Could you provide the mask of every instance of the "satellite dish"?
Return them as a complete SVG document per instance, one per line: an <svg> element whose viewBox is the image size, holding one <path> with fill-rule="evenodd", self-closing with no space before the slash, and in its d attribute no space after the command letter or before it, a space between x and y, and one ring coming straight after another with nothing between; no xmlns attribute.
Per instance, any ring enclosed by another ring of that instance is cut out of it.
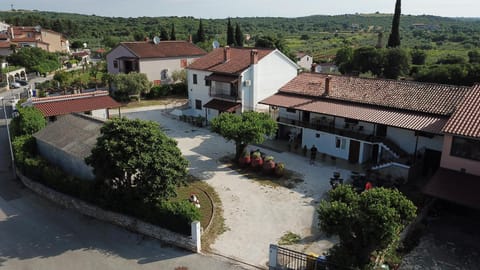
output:
<svg viewBox="0 0 480 270"><path fill-rule="evenodd" d="M212 44L213 48L216 49L214 48L219 48L220 47L220 43L216 40L214 40Z"/></svg>
<svg viewBox="0 0 480 270"><path fill-rule="evenodd" d="M87 43L83 43L83 47L86 48L87 48Z"/></svg>
<svg viewBox="0 0 480 270"><path fill-rule="evenodd" d="M153 40L154 44L159 44L160 42L160 38L158 36L154 36Z"/></svg>
<svg viewBox="0 0 480 270"><path fill-rule="evenodd" d="M40 32L41 30L41 26L39 25L35 26L34 28L36 32Z"/></svg>

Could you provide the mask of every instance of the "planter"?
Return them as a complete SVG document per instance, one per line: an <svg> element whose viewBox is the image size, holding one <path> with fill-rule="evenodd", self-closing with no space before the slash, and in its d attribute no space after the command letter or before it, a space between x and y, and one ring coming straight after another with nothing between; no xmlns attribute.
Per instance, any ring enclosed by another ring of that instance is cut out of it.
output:
<svg viewBox="0 0 480 270"><path fill-rule="evenodd" d="M245 155L247 156L240 157L238 161L239 162L239 166L242 167L246 167L251 164L251 159L250 155Z"/></svg>
<svg viewBox="0 0 480 270"><path fill-rule="evenodd" d="M275 167L274 172L277 177L282 177L284 175L285 171L285 164L281 162L279 163L277 163Z"/></svg>
<svg viewBox="0 0 480 270"><path fill-rule="evenodd" d="M256 170L260 170L262 167L264 162L262 158L260 157L254 157L251 161L251 167Z"/></svg>
<svg viewBox="0 0 480 270"><path fill-rule="evenodd" d="M265 158L263 166L263 171L266 173L272 173L275 168L275 162L273 158L274 157L269 156Z"/></svg>

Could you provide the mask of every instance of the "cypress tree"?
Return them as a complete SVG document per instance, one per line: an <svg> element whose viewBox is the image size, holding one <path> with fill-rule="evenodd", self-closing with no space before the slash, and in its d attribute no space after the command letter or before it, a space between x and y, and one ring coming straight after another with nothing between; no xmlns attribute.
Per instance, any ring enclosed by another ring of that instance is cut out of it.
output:
<svg viewBox="0 0 480 270"><path fill-rule="evenodd" d="M396 47L400 46L400 36L399 29L401 10L401 0L396 0L395 11L393 18L391 32L388 41L387 47Z"/></svg>
<svg viewBox="0 0 480 270"><path fill-rule="evenodd" d="M169 40L168 32L162 27L160 31L160 39L163 40Z"/></svg>
<svg viewBox="0 0 480 270"><path fill-rule="evenodd" d="M236 45L234 34L234 30L232 25L231 24L230 18L228 19L227 30L227 45L229 46Z"/></svg>
<svg viewBox="0 0 480 270"><path fill-rule="evenodd" d="M238 23L236 23L235 33L235 37L236 45L242 47L243 47L243 45L244 39L243 34Z"/></svg>
<svg viewBox="0 0 480 270"><path fill-rule="evenodd" d="M199 27L197 31L196 41L199 42L205 42L206 38L205 36L205 32L203 26L202 20L200 18Z"/></svg>
<svg viewBox="0 0 480 270"><path fill-rule="evenodd" d="M170 40L176 40L176 38L175 27L173 23L172 24L171 29Z"/></svg>

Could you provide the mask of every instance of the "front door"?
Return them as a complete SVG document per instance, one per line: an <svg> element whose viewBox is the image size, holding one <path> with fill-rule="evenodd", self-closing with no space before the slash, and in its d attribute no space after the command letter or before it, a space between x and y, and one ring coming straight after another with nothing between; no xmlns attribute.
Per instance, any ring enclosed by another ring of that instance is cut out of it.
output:
<svg viewBox="0 0 480 270"><path fill-rule="evenodd" d="M360 149L360 142L355 140L350 140L349 155L349 162L352 163L358 163L359 159Z"/></svg>
<svg viewBox="0 0 480 270"><path fill-rule="evenodd" d="M306 123L309 123L310 121L310 112L306 111L303 111L302 114L302 121Z"/></svg>

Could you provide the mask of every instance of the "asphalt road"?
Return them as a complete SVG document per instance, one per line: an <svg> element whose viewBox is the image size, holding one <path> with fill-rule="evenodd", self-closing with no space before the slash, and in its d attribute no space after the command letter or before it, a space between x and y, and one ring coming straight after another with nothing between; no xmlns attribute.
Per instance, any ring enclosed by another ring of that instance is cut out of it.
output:
<svg viewBox="0 0 480 270"><path fill-rule="evenodd" d="M215 257L200 255L164 245L159 241L86 217L60 207L38 196L22 186L18 181L13 179L6 129L4 124L2 107L0 123L0 269L46 269L51 270L62 269L169 269L176 270L209 269L244 269L239 266Z"/></svg>

